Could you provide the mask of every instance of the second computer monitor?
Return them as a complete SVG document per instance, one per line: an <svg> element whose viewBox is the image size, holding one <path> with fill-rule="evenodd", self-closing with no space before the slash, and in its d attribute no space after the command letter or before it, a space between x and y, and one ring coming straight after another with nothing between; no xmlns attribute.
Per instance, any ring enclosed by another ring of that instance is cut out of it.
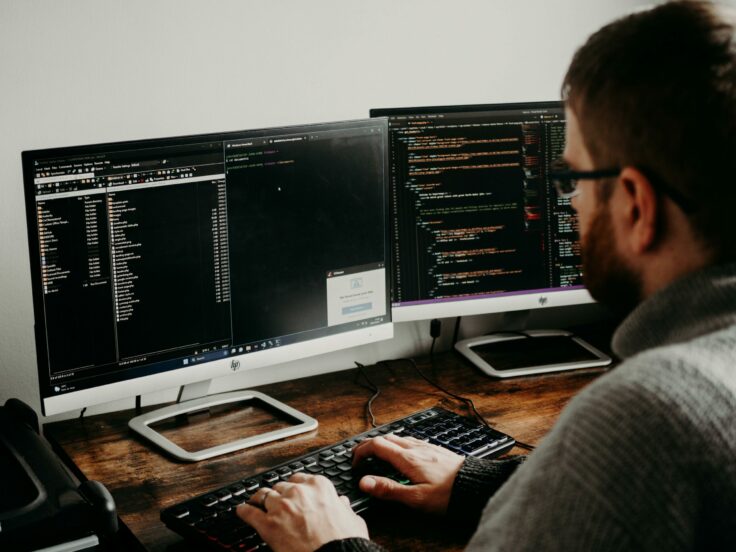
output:
<svg viewBox="0 0 736 552"><path fill-rule="evenodd" d="M393 290L392 301L394 322L587 303L592 299L583 287L577 221L569 201L558 197L547 176L551 163L563 154L565 133L564 108L560 102L381 109L371 109L371 117L388 117L390 138L390 183Z"/></svg>

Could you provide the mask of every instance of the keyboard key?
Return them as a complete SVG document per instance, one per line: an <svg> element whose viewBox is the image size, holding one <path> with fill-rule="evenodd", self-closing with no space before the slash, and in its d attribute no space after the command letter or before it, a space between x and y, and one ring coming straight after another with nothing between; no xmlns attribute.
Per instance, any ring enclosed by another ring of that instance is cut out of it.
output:
<svg viewBox="0 0 736 552"><path fill-rule="evenodd" d="M237 484L231 485L228 489L234 497L235 496L240 495L245 493L245 486L241 484Z"/></svg>
<svg viewBox="0 0 736 552"><path fill-rule="evenodd" d="M251 493L259 488L260 484L259 483L256 479L248 479L243 482L246 491L250 493Z"/></svg>
<svg viewBox="0 0 736 552"><path fill-rule="evenodd" d="M291 469L287 467L281 467L276 470L276 473L282 478L290 476L293 473Z"/></svg>
<svg viewBox="0 0 736 552"><path fill-rule="evenodd" d="M209 494L211 495L207 495L201 499L201 504L206 507L211 507L217 504L218 503L218 499L215 495Z"/></svg>
<svg viewBox="0 0 736 552"><path fill-rule="evenodd" d="M200 521L194 524L194 527L200 531L205 532L209 531L210 528L214 526L216 521L214 517L210 517L208 518L204 518Z"/></svg>
<svg viewBox="0 0 736 552"><path fill-rule="evenodd" d="M244 538L233 546L232 549L241 552L252 552L260 548L261 548L261 541L257 534L255 534L248 537Z"/></svg>
<svg viewBox="0 0 736 552"><path fill-rule="evenodd" d="M186 523L191 526L194 526L203 519L202 515L196 512L189 512L191 513L182 520Z"/></svg>
<svg viewBox="0 0 736 552"><path fill-rule="evenodd" d="M338 493L340 489L346 482L338 477L329 477L330 482L333 484L338 491Z"/></svg>
<svg viewBox="0 0 736 552"><path fill-rule="evenodd" d="M249 497L247 496L249 495L238 495L240 496L235 496L229 499L225 504L229 506L231 508L237 508L237 506L246 502Z"/></svg>
<svg viewBox="0 0 736 552"><path fill-rule="evenodd" d="M219 501L223 501L223 502L231 498L232 494L227 490L222 489L224 490L217 491L215 494Z"/></svg>
<svg viewBox="0 0 736 552"><path fill-rule="evenodd" d="M226 547L229 547L241 540L235 531L231 532L217 539L219 543Z"/></svg>
<svg viewBox="0 0 736 552"><path fill-rule="evenodd" d="M189 515L190 513L189 509L187 507L183 506L179 506L179 507L172 508L170 512L173 516L179 519L183 518Z"/></svg>
<svg viewBox="0 0 736 552"><path fill-rule="evenodd" d="M477 454L483 451L488 448L488 444L483 442L475 441L463 445L462 450L469 455Z"/></svg>

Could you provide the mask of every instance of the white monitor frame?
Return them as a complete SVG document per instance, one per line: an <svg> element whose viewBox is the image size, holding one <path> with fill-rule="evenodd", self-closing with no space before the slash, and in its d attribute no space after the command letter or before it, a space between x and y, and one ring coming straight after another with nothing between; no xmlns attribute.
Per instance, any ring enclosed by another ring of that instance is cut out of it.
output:
<svg viewBox="0 0 736 552"><path fill-rule="evenodd" d="M22 153L34 308L37 362L42 413L47 416L81 409L86 407L211 380L240 372L284 363L392 338L394 329L390 319L388 295L389 280L385 263L388 259L388 237L384 231L385 248L383 258L376 264L387 278L382 283L374 273L371 277L382 308L370 312L362 310L355 316L329 316L323 327L307 329L302 336L290 335L286 341L298 338L304 340L247 351L238 344L231 344L231 351L222 349L192 354L202 358L191 359L191 354L183 353L178 365L156 366L156 359L150 360L151 370L162 370L138 377L126 372L109 378L111 382L76 389L70 379L70 389L53 389L54 384L43 380L48 366L48 338L45 334L42 277L42 259L39 253L41 239L37 225L36 184L51 185L45 178L53 178L55 183L87 178L91 175L81 174L70 178L66 175L48 177L35 174L33 167L42 159L102 153L121 148L134 150L171 145L188 145L208 141L221 142L223 148L232 143L275 136L286 136L347 130L373 136L381 143L381 154L377 160L383 173L383 202L387 191L385 182L388 166L386 150L387 122L373 119L356 120L167 138L27 151ZM327 286L339 289L338 275L329 274ZM340 303L333 300L325 309L339 309ZM312 330L321 330L313 333L331 333L314 338ZM84 194L86 189L69 192ZM140 369L146 366L142 362L135 366ZM385 224L388 214L383 212ZM221 357L212 354L226 353ZM376 208L376 216L382 213Z"/></svg>
<svg viewBox="0 0 736 552"><path fill-rule="evenodd" d="M141 394L143 390L147 393L174 388L197 382L226 376L245 371L283 363L392 338L393 334L393 325L390 321L377 325L264 350L179 368L151 375L119 381L109 384L44 398L42 402L43 413L48 416L120 399L129 398Z"/></svg>
<svg viewBox="0 0 736 552"><path fill-rule="evenodd" d="M392 306L392 317L394 322L401 322L454 317L508 312L585 304L594 302L587 289L581 288L568 289L562 288L550 290L491 295L479 297L474 296L422 302L414 304L396 305Z"/></svg>
<svg viewBox="0 0 736 552"><path fill-rule="evenodd" d="M594 302L588 291L581 286L544 289L517 290L503 293L481 295L455 296L438 299L428 299L392 304L392 317L394 322L403 322L498 313L554 307L578 305ZM414 117L429 118L468 113L500 114L521 110L533 112L540 110L562 111L564 107L561 101L547 101L545 102L533 102L475 105L432 106L370 109L370 116L404 119ZM389 122L389 134L391 126Z"/></svg>

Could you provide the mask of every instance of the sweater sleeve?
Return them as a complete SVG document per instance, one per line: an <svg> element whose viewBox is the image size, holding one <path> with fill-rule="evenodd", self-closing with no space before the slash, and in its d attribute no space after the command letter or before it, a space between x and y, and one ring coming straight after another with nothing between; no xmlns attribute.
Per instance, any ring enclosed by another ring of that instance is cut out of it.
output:
<svg viewBox="0 0 736 552"><path fill-rule="evenodd" d="M448 507L448 516L465 525L476 527L481 514L489 499L505 482L524 461L527 456L511 456L500 460L489 460L470 457L466 458L455 479L452 490Z"/></svg>
<svg viewBox="0 0 736 552"><path fill-rule="evenodd" d="M370 540L361 538L348 538L331 541L320 547L316 552L387 552L386 549Z"/></svg>

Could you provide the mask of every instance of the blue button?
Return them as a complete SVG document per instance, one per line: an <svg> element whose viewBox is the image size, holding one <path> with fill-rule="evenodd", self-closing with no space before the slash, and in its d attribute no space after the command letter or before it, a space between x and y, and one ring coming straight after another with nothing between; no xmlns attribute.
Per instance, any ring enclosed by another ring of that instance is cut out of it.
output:
<svg viewBox="0 0 736 552"><path fill-rule="evenodd" d="M363 311L370 310L372 307L372 303L367 303L349 306L342 308L342 314L345 315L352 314Z"/></svg>

